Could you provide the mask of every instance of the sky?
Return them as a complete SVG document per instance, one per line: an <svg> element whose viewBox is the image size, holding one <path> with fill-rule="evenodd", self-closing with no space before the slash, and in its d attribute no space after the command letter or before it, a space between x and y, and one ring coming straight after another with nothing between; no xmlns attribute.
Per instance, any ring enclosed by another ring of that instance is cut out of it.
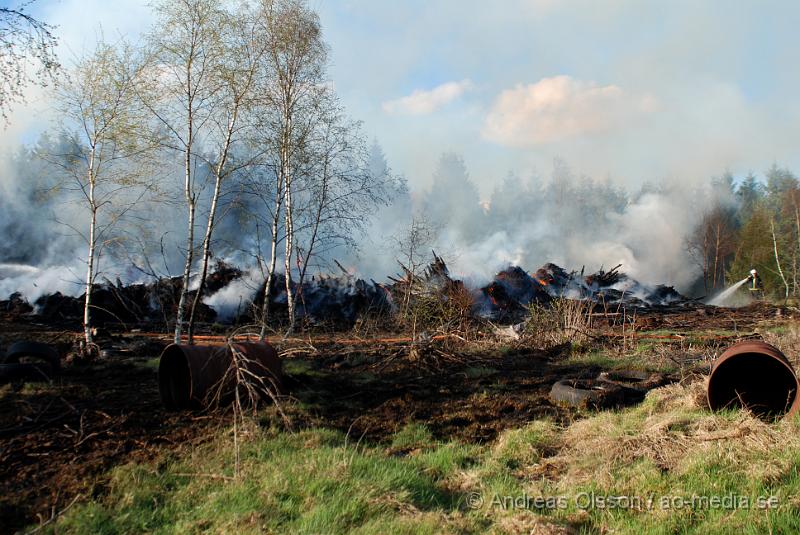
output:
<svg viewBox="0 0 800 535"><path fill-rule="evenodd" d="M364 131L382 145L392 169L406 177L413 191L427 188L441 153L451 151L461 154L484 199L489 199L492 188L508 174L549 176L554 158L563 159L578 173L634 187L645 182L667 182L690 186L729 170L740 177L749 171L762 172L774 162L800 171L800 101L796 96L800 78L800 54L794 26L800 18L800 3L789 1L506 0L495 2L468 0L309 0L318 12L330 50L330 77L351 116L364 122ZM152 21L147 3L133 0L39 0L30 9L32 14L56 26L64 61L92 46L100 32L107 38L123 35L134 40ZM47 125L50 107L42 91L32 90L27 106L17 106L0 138L3 148L32 139ZM2 7L15 3L0 0Z"/></svg>

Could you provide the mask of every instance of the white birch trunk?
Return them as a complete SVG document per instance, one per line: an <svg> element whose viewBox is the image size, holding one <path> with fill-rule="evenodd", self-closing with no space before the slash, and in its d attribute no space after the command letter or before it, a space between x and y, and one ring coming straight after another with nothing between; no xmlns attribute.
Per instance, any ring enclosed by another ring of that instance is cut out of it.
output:
<svg viewBox="0 0 800 535"><path fill-rule="evenodd" d="M788 299L789 293L789 285L783 271L780 263L777 243L774 225L774 220L770 220L774 253L778 272L785 287L785 298Z"/></svg>
<svg viewBox="0 0 800 535"><path fill-rule="evenodd" d="M200 276L199 286L194 297L187 324L187 344L193 344L193 336L195 315L197 306L201 300L207 274L210 254L210 243L213 231L214 223L221 187L221 178L217 174L212 200L202 247L202 261Z"/></svg>
<svg viewBox="0 0 800 535"><path fill-rule="evenodd" d="M87 271L85 287L84 318L83 317L85 342L87 351L90 351L90 346L93 342L91 319L91 300L94 278L96 240L97 208L95 200L95 187L96 183L94 173L94 148L90 154L88 175L89 183L88 195L91 214L88 245L87 262Z"/></svg>
<svg viewBox="0 0 800 535"><path fill-rule="evenodd" d="M294 329L295 320L294 313L295 315L294 297L292 289L291 266L293 251L293 242L294 238L293 231L293 220L291 186L290 188L291 180L286 180L285 204L285 225L286 229L285 258L284 264L285 272L285 283L287 295L287 310L289 322L289 327L288 332L291 333Z"/></svg>
<svg viewBox="0 0 800 535"><path fill-rule="evenodd" d="M269 316L269 304L271 296L271 288L277 262L277 252L280 210L282 202L279 198L276 198L276 207L272 222L271 252L264 294L264 300L262 306L262 316L261 320L262 324L260 335L260 339L265 340ZM278 191L278 197L282 196L282 192Z"/></svg>
<svg viewBox="0 0 800 535"><path fill-rule="evenodd" d="M208 271L208 267L210 255L210 244L213 232L223 178L223 173L226 164L239 109L234 109L233 114L228 123L225 140L222 149L215 171L215 184L205 232L203 240L201 263L202 262L199 285L191 307L187 329L187 341L189 345L193 344L194 324L196 309L201 300Z"/></svg>
<svg viewBox="0 0 800 535"><path fill-rule="evenodd" d="M290 144L292 140L292 112L290 108L291 104L291 88L288 88L284 95L284 123L283 141L281 149L281 160L285 198L285 225L286 235L284 268L285 266L285 283L287 295L287 310L289 322L288 333L292 333L295 325L295 307L291 276L291 265L293 253L294 232L293 219L292 184L293 180L290 159Z"/></svg>
<svg viewBox="0 0 800 535"><path fill-rule="evenodd" d="M195 202L191 179L191 155L192 129L192 122L190 118L187 138L188 140L185 155L185 189L184 191L188 209L188 231L186 257L176 318L174 341L177 344L181 343L182 331L184 319L184 315L190 280L191 270L194 258L194 237L195 215Z"/></svg>

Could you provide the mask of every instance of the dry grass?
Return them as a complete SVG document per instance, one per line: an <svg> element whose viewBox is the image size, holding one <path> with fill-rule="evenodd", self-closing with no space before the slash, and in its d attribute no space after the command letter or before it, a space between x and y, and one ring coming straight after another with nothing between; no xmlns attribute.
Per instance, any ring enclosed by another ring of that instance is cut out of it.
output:
<svg viewBox="0 0 800 535"><path fill-rule="evenodd" d="M750 472L753 477L791 468L786 462L747 464L748 458L779 459L775 453L790 447L800 451L800 439L797 435L797 423L788 419L777 424L770 425L745 412L718 414L707 412L705 408L705 382L696 381L689 384L676 384L653 390L642 406L623 412L606 412L574 423L564 430L561 439L563 447L557 455L546 460L551 470L559 473L559 482L567 488L589 483L612 484L617 478L616 468L644 460L648 461L661 470L679 473L699 457L720 456Z"/></svg>
<svg viewBox="0 0 800 535"><path fill-rule="evenodd" d="M762 333L764 341L773 345L782 351L795 368L796 371L800 369L800 322L793 321L780 326L778 329L768 330Z"/></svg>
<svg viewBox="0 0 800 535"><path fill-rule="evenodd" d="M394 444L414 445L410 453L398 457L397 449L353 441L329 430L308 430L290 434L275 427L250 433L241 444L241 463L230 459L228 437L219 438L219 453L207 448L195 455L160 465L139 465L115 470L109 495L77 506L56 523L59 531L82 533L93 530L180 532L185 527L208 531L240 530L252 518L259 520L250 531L297 533L507 533L511 534L628 533L794 533L800 528L796 512L800 494L800 418L768 424L743 411L712 413L706 407L704 379L690 374L685 381L650 391L643 403L630 408L586 414L583 418L563 425L544 420L534 421L523 428L505 431L491 444L475 445L436 441L421 425L398 432ZM575 506L577 495L588 492L609 496L775 496L780 504L775 509L670 509L634 507L615 511ZM571 302L541 312L541 323L553 329L540 334L550 345L592 328L586 308ZM565 497L569 507L557 510L529 508L507 509L492 504L493 496L517 497L523 494L532 497ZM793 324L764 336L797 363L800 330ZM193 472L229 475L228 479L209 481L184 476L191 466ZM468 496L480 494L484 502L474 509L467 505ZM667 358L663 355L637 354L637 358Z"/></svg>
<svg viewBox="0 0 800 535"><path fill-rule="evenodd" d="M582 343L593 337L592 328L592 315L593 303L586 301L559 298L546 305L534 304L529 308L530 315L525 330L525 334L528 342L541 346L561 345L567 342Z"/></svg>
<svg viewBox="0 0 800 535"><path fill-rule="evenodd" d="M504 517L499 519L495 527L494 533L512 535L573 535L579 533L574 528L549 521L538 514L528 511L522 511L512 516Z"/></svg>
<svg viewBox="0 0 800 535"><path fill-rule="evenodd" d="M473 304L473 298L464 287L459 285L452 285L440 293L426 293L414 296L402 320L415 332L425 331L442 333L457 332L468 332L472 321L471 312Z"/></svg>

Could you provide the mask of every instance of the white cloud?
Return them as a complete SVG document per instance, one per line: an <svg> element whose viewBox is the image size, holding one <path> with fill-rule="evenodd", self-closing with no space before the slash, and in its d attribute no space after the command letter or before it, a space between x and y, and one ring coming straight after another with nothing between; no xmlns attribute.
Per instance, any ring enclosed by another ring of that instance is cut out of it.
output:
<svg viewBox="0 0 800 535"><path fill-rule="evenodd" d="M407 96L392 100L383 103L383 111L389 114L424 115L430 114L445 105L460 97L461 95L472 87L472 82L468 79L456 82L456 81L444 83L429 90L416 90Z"/></svg>
<svg viewBox="0 0 800 535"><path fill-rule="evenodd" d="M483 132L484 138L503 145L523 147L553 142L595 132L607 131L625 122L626 118L634 114L652 110L657 105L652 97L631 97L616 85L601 86L594 82L582 81L563 75L544 79L532 84L520 84L499 94L486 117Z"/></svg>

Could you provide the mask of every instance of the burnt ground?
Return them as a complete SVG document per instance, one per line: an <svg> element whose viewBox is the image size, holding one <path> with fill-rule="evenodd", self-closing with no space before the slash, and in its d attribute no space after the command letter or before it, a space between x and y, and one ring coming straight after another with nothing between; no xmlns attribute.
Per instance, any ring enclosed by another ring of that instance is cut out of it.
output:
<svg viewBox="0 0 800 535"><path fill-rule="evenodd" d="M404 353L386 363L386 355L392 355L398 349L343 351L317 358L291 358L286 361L292 401L284 405L291 419L305 425L333 427L358 438L380 441L390 437L406 424L415 422L425 424L436 438L478 442L493 440L502 429L519 427L536 418L565 421L574 417L574 410L553 404L548 396L551 385L561 378L595 377L602 369L598 366L567 365L562 362L569 354L569 346L544 351L510 350L498 355L477 353L457 360L439 356L437 362L425 361L426 357L410 357Z"/></svg>
<svg viewBox="0 0 800 535"><path fill-rule="evenodd" d="M142 359L120 358L108 362L82 366L67 366L52 383L11 384L0 387L0 526L4 532L47 519L79 494L86 496L100 490L93 483L113 466L130 461L153 459L165 449L184 443L205 440L205 431L214 426L214 419L205 416L168 413L161 409L155 378L157 369L146 365Z"/></svg>
<svg viewBox="0 0 800 535"><path fill-rule="evenodd" d="M590 378L602 371L601 365L569 359L569 345L540 350L521 347L474 344L460 348L457 341L416 350L404 339L346 340L341 335L315 338L312 351L307 340L290 341L284 346L288 393L281 403L294 429L315 426L333 428L365 440L383 442L409 422L424 423L436 438L476 442L492 441L503 429L520 427L539 417L565 423L581 415L581 410L556 405L547 397L552 383L563 378ZM127 332L105 337L103 358L93 363L65 365L63 372L50 383L11 384L0 386L0 525L5 532L46 520L71 503L77 495L87 496L103 492L103 478L108 469L127 462L150 460L185 445L212 439L215 430L231 421L225 414L178 413L162 410L157 389L157 358L168 341L168 336ZM685 333L707 331L710 346L725 346L766 320L784 319L790 314L784 309L760 305L739 310L704 309L644 313L632 320L633 330L671 333L649 335L667 345L682 347ZM56 344L63 352L68 350L75 329L38 325L29 320L5 317L0 324L0 350L15 340L37 340ZM614 344L619 332L617 316L608 315L605 344ZM282 425L273 408L264 412L266 425Z"/></svg>

